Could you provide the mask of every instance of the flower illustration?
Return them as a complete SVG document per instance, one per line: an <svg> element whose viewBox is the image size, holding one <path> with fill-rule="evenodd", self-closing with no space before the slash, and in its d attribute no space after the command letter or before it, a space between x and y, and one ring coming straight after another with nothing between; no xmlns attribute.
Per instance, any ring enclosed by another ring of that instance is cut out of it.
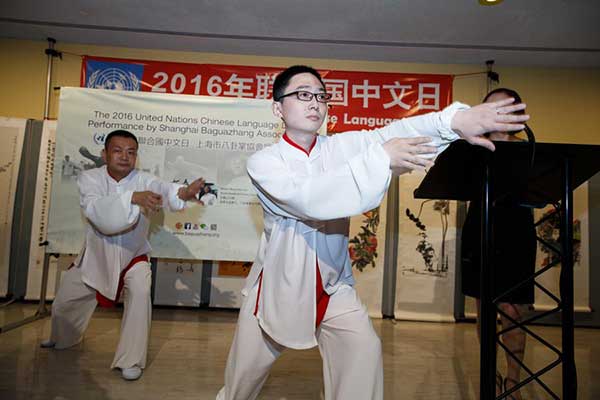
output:
<svg viewBox="0 0 600 400"><path fill-rule="evenodd" d="M546 220L537 227L537 233L540 238L551 245L555 248L560 249L561 247L560 228L561 223L560 218L560 212L554 209L552 209L545 212L541 218ZM580 252L581 238L581 222L577 219L573 221L573 264L579 263L581 256ZM542 267L546 266L552 263L558 263L560 260L560 256L548 247L540 243L540 249L545 255L542 261Z"/></svg>
<svg viewBox="0 0 600 400"><path fill-rule="evenodd" d="M379 208L377 208L362 214L366 217L360 228L360 232L353 238L349 242L349 255L351 260L352 266L362 272L366 266L370 265L375 268L375 260L377 256L377 245L378 243L376 235L380 220L379 212Z"/></svg>

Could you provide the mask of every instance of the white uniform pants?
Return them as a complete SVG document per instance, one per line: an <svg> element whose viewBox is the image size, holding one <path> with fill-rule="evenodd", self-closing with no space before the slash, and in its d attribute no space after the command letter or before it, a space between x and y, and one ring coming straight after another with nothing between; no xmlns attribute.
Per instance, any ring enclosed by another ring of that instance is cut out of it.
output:
<svg viewBox="0 0 600 400"><path fill-rule="evenodd" d="M317 332L317 339L323 362L325 400L383 400L383 366L380 340L374 330L365 308L360 301L354 287L344 286L331 296L325 316ZM254 314L257 291L257 284L245 299L240 312L237 328L228 358L225 374L225 385L217 396L217 400L255 400L267 378L272 365L285 348L272 340L262 331Z"/></svg>
<svg viewBox="0 0 600 400"><path fill-rule="evenodd" d="M124 278L124 314L122 320L120 338L111 368L127 368L136 365L144 369L146 363L148 342L151 320L151 271L149 262L142 261L133 266L126 274ZM52 324L50 340L56 343L55 348L60 349L68 348L80 342L97 305L96 296L96 291L83 282L80 268L73 267L64 273L55 299L52 306Z"/></svg>

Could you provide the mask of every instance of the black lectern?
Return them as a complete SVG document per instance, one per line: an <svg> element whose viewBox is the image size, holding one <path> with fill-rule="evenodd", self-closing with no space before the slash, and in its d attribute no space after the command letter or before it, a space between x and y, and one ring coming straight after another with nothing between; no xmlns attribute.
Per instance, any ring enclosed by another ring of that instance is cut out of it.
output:
<svg viewBox="0 0 600 400"><path fill-rule="evenodd" d="M545 345L557 355L556 360L537 371L532 371L517 359L528 376L512 389L502 394L499 398L504 398L535 379L553 398L560 399L539 377L562 362L562 399L575 399L577 395L577 380L574 356L573 265L573 190L600 171L600 145L585 145L515 142L495 142L496 151L492 152L461 140L453 143L438 158L414 194L416 198L464 200L481 199L482 208L481 285L481 322L480 385L480 400L495 399L496 345L498 338L496 331L496 311L495 301L492 297L494 285L490 261L493 250L492 233L493 221L491 212L496 201L507 197L523 205L540 206L553 203L560 211L561 226L560 231L561 249L552 248L560 255L559 260L528 278L532 280L560 261L562 267L560 277L560 299L548 294L557 301L557 308L521 322L511 321L516 325L508 329L521 329ZM562 318L562 350L557 349L524 325L559 310Z"/></svg>

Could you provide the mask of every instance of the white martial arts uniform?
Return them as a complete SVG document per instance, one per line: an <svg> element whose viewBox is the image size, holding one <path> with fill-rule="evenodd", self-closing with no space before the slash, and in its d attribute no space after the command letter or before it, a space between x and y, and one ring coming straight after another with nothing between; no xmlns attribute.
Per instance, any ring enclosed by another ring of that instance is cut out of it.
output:
<svg viewBox="0 0 600 400"><path fill-rule="evenodd" d="M450 123L456 111L467 108L464 104L455 103L442 111L400 120L380 129L344 133L328 137L318 136L309 154L285 137L276 144L254 154L248 161L247 168L264 211L264 228L255 262L247 279L243 293L245 297L227 364L224 387L216 399L245 400L256 398L267 377L272 364L284 348L305 349L318 345L323 359L325 399L362 400L383 398L383 375L380 342L370 323L368 316L353 287L354 282L348 251L349 218L377 207L383 199L391 178L390 159L381 144L395 137L430 136L440 152L459 136L450 129ZM316 327L316 269L317 262L325 292L331 296L322 324Z"/></svg>
<svg viewBox="0 0 600 400"><path fill-rule="evenodd" d="M55 349L67 348L80 342L97 304L96 291L111 300L116 300L118 284L121 273L134 258L148 254L152 250L147 238L150 221L139 206L131 203L133 191L150 191L163 195L163 206L173 210L181 210L186 203L177 196L180 185L167 183L152 175L135 169L126 177L117 182L108 173L105 165L82 173L78 179L81 211L87 220L86 235L84 245L72 268L65 272L52 307L52 328L50 340L56 343ZM142 261L135 264L124 276L125 300L120 339L111 368L145 367L151 316L151 270L148 262Z"/></svg>

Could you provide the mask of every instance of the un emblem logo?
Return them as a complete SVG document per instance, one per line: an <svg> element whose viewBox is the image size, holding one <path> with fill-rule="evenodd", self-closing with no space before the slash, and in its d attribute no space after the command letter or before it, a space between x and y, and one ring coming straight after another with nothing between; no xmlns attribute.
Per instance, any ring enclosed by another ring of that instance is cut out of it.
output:
<svg viewBox="0 0 600 400"><path fill-rule="evenodd" d="M106 133L102 133L96 132L93 136L94 143L98 145L103 145L105 141L106 135Z"/></svg>
<svg viewBox="0 0 600 400"><path fill-rule="evenodd" d="M92 88L112 90L120 90L139 91L140 86L140 82L137 76L132 72L112 67L111 68L99 69L93 72L88 78L87 87Z"/></svg>

